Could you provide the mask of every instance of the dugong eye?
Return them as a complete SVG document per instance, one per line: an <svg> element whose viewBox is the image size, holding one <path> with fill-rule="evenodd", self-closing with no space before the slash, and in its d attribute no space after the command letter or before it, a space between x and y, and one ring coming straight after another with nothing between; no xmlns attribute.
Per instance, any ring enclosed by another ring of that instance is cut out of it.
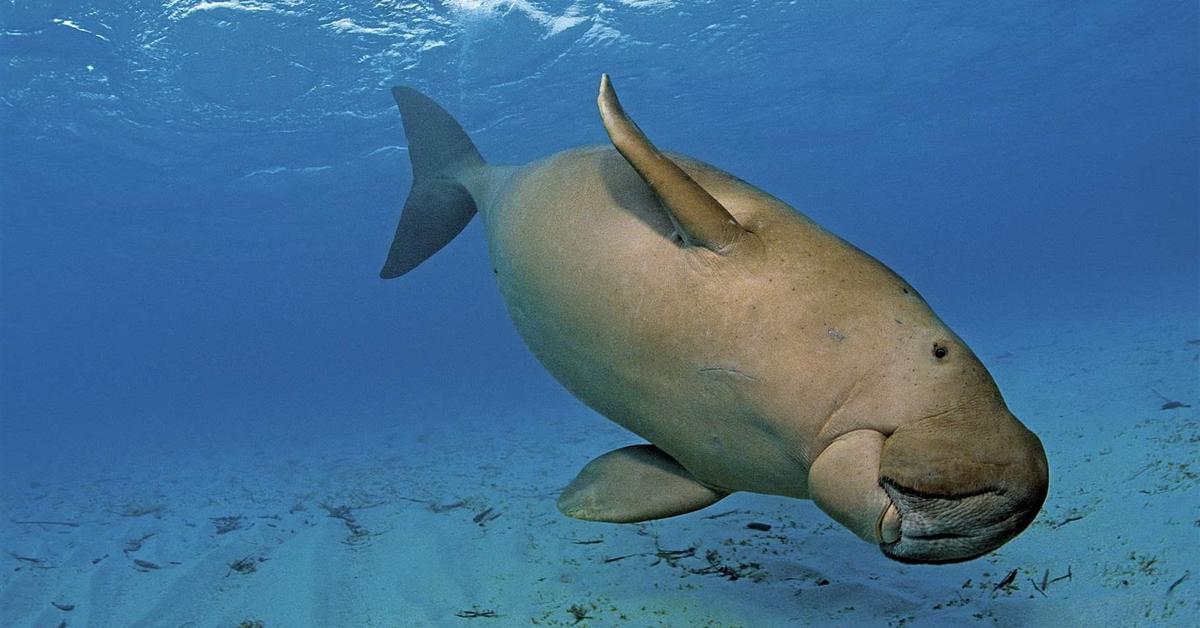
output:
<svg viewBox="0 0 1200 628"><path fill-rule="evenodd" d="M945 358L948 354L948 348L940 343L934 343L932 353L935 358L939 360Z"/></svg>

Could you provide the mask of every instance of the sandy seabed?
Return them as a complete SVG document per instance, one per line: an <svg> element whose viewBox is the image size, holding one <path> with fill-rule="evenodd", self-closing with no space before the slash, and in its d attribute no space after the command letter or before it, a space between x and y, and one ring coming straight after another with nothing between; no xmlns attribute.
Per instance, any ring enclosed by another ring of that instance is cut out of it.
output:
<svg viewBox="0 0 1200 628"><path fill-rule="evenodd" d="M637 440L611 423L578 407L561 416L531 417L517 427L482 417L449 417L301 448L261 442L215 451L140 457L137 463L59 478L7 477L0 494L0 626L298 627L303 626L948 626L1200 626L1200 334L1194 314L1155 319L1148 316L1086 324L1032 327L994 338L981 353L1017 415L1044 440L1053 482L1045 508L1029 530L990 556L955 566L911 566L894 563L838 526L808 502L740 493L698 513L645 524L613 525L567 520L554 509L557 492L589 458Z"/></svg>

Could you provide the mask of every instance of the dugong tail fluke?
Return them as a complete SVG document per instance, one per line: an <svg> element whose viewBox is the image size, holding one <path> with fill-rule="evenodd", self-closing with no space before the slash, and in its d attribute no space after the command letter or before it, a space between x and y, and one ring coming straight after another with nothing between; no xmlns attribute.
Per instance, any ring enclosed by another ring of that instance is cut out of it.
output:
<svg viewBox="0 0 1200 628"><path fill-rule="evenodd" d="M472 171L485 166L485 162L470 139L458 123L435 102L415 90L405 87L394 87L392 92L402 117L413 171L413 185L401 217L386 261L379 275L385 279L399 277L416 267L443 247L462 230L476 213L476 204L461 181Z"/></svg>

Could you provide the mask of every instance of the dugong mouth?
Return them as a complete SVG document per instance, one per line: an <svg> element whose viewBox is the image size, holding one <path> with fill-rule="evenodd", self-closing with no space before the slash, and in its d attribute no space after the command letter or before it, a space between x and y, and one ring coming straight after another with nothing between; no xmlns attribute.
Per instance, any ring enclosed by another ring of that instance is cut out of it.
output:
<svg viewBox="0 0 1200 628"><path fill-rule="evenodd" d="M1017 506L1004 489L984 488L961 494L947 495L931 494L903 486L891 478L883 477L881 483L897 512L885 514L885 524L892 529L879 546L885 555L900 562L941 564L971 560L994 550L1024 529L1031 518L1026 509ZM898 538L894 518L899 517Z"/></svg>

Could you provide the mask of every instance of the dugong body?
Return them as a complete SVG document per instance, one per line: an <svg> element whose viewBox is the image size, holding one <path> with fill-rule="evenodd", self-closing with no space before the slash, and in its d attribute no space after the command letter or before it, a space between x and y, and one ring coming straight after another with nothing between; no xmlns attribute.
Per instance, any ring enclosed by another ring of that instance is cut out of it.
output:
<svg viewBox="0 0 1200 628"><path fill-rule="evenodd" d="M425 96L406 88L394 89L409 141L415 179L382 277L403 275L451 240L477 211L483 218L497 282L519 333L545 367L584 403L649 442L605 454L587 465L558 499L563 513L582 519L630 523L702 509L736 490L814 499L828 514L896 560L952 563L989 552L1024 529L1040 509L1049 481L1041 442L1009 413L994 382L978 359L906 282L879 262L759 189L710 165L657 150L625 114L605 76L598 104L613 145L568 150L520 167L489 167L451 117Z"/></svg>

